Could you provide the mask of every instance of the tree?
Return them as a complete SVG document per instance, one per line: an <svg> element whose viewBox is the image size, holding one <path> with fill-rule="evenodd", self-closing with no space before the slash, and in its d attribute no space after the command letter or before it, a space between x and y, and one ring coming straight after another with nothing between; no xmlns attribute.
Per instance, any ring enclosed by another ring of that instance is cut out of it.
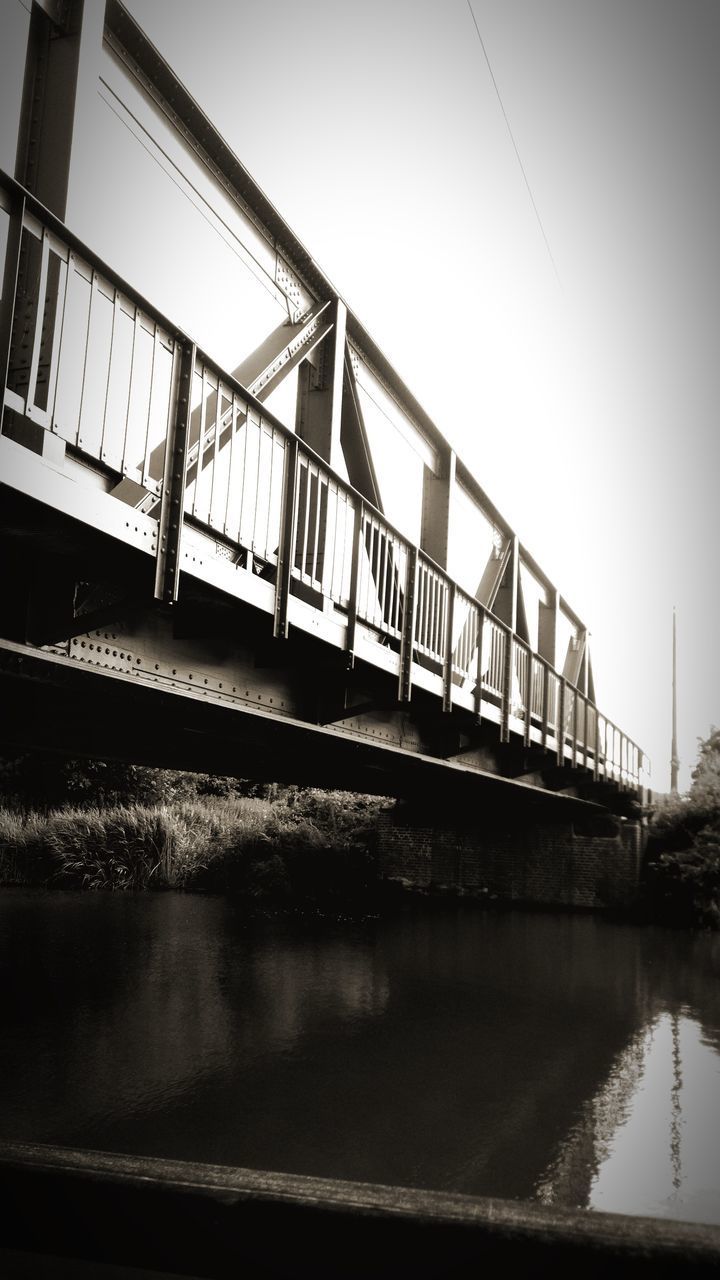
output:
<svg viewBox="0 0 720 1280"><path fill-rule="evenodd" d="M692 773L693 781L689 793L691 801L714 813L716 820L720 817L720 730L713 727L709 737L704 741L699 739L699 753L698 762Z"/></svg>

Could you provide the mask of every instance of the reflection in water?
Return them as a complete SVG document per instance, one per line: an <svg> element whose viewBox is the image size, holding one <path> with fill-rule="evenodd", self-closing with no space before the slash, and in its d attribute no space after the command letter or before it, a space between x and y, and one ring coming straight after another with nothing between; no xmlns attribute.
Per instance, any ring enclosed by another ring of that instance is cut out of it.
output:
<svg viewBox="0 0 720 1280"><path fill-rule="evenodd" d="M487 913L471 904L425 906L361 925L248 924L225 900L181 895L91 895L0 892L0 953L5 1001L0 1053L0 1134L7 1137L306 1173L720 1222L720 995L720 940L618 926L587 917Z"/></svg>
<svg viewBox="0 0 720 1280"><path fill-rule="evenodd" d="M720 1062L716 1051L708 1042L697 1019L675 1012L659 1015L647 1040L643 1075L612 1145L593 1180L588 1201L591 1208L620 1212L633 1212L694 1221L720 1222Z"/></svg>

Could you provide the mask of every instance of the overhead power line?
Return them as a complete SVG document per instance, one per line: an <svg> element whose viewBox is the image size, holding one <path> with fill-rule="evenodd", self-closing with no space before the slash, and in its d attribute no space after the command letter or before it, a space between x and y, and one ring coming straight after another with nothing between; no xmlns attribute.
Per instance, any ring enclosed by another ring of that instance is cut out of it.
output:
<svg viewBox="0 0 720 1280"><path fill-rule="evenodd" d="M532 190L510 123L480 30L472 7L471 0L466 0L467 4L483 53L517 159L535 214L558 284L563 288L555 261Z"/></svg>

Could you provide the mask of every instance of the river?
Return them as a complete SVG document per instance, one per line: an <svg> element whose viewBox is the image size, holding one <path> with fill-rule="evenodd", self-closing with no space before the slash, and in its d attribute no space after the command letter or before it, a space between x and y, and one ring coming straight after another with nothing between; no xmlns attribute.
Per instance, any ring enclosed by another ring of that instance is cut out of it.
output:
<svg viewBox="0 0 720 1280"><path fill-rule="evenodd" d="M223 898L177 894L94 894L1 890L0 943L4 1009L0 1056L0 1137L543 1202L720 1224L720 937L615 924L587 915L487 911L469 902L420 902L366 922L249 921Z"/></svg>

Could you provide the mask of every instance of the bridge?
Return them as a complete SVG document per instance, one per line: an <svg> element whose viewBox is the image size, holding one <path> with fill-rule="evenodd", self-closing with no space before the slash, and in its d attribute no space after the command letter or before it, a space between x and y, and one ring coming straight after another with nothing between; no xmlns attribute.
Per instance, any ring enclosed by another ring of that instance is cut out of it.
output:
<svg viewBox="0 0 720 1280"><path fill-rule="evenodd" d="M119 0L38 0L3 17L13 67L26 70L7 83L0 188L0 374L3 393L0 470L4 578L0 616L0 667L5 741L232 774L411 796L426 789L538 807L597 803L616 813L630 812L641 793L643 752L596 704L587 627L529 552L316 264ZM109 262L75 232L68 211L101 200L107 189L106 215L117 220L117 254ZM133 246L156 290L149 298L136 286ZM225 308L223 338L210 350L208 315ZM183 313L165 314L167 298Z"/></svg>

